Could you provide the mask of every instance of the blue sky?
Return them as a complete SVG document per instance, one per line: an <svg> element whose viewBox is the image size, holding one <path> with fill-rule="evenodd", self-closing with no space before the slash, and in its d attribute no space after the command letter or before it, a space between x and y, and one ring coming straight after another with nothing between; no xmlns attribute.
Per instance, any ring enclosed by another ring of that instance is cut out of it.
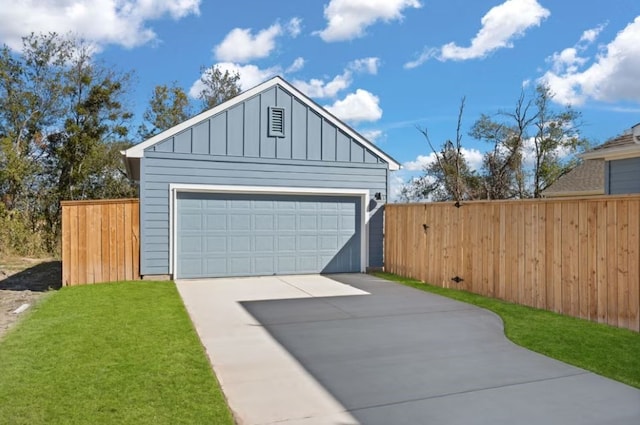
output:
<svg viewBox="0 0 640 425"><path fill-rule="evenodd" d="M369 138L406 167L395 177L395 184L410 177L429 158L430 150L415 126L426 127L436 145L454 136L460 97L466 96L463 143L471 161L476 163L487 146L465 134L481 113L491 114L513 107L523 86L531 88L539 81L546 81L556 94L557 105L570 104L583 115L582 133L596 145L640 122L640 2L636 0L585 0L578 2L562 0L278 0L270 2L255 0L212 1L198 0L50 0L30 1L0 0L0 42L19 49L21 36L40 31L72 32L95 44L99 52L95 56L122 70L135 70L137 82L130 101L139 120L155 85L176 82L186 90L196 91L201 66L216 65L239 72L244 90L274 75L281 75Z"/></svg>

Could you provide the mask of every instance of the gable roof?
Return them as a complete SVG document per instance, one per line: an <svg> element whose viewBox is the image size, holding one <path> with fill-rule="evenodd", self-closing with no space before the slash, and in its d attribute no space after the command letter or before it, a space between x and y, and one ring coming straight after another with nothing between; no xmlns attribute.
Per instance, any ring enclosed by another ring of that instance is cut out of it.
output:
<svg viewBox="0 0 640 425"><path fill-rule="evenodd" d="M546 189L543 192L543 196L548 197L575 196L586 195L597 195L604 194L604 160L586 160L577 166L568 173L562 176Z"/></svg>
<svg viewBox="0 0 640 425"><path fill-rule="evenodd" d="M318 114L323 117L387 163L389 170L396 170L400 169L400 163L384 152L356 131L347 125L282 78L277 76L241 93L237 96L156 135L122 152L121 151L129 168L129 159L142 158L144 154L144 150L174 135L246 100L272 87L279 85Z"/></svg>
<svg viewBox="0 0 640 425"><path fill-rule="evenodd" d="M640 157L640 123L634 126L623 134L608 140L604 144L597 146L590 150L580 155L583 159L597 159L612 160L636 157Z"/></svg>

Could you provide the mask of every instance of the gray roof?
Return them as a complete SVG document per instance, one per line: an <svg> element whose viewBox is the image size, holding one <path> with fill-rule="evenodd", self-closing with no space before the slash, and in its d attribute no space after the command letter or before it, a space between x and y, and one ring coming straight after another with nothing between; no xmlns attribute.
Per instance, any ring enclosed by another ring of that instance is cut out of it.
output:
<svg viewBox="0 0 640 425"><path fill-rule="evenodd" d="M604 143L591 149L592 152L607 149L621 147L629 145L634 145L633 133L626 133L611 139Z"/></svg>
<svg viewBox="0 0 640 425"><path fill-rule="evenodd" d="M592 160L599 159L612 160L640 156L640 123L635 125L621 135L617 136L594 148L580 155L579 156L586 160Z"/></svg>
<svg viewBox="0 0 640 425"><path fill-rule="evenodd" d="M559 178L556 182L543 191L543 195L547 197L572 196L604 194L604 160L585 160L568 173Z"/></svg>

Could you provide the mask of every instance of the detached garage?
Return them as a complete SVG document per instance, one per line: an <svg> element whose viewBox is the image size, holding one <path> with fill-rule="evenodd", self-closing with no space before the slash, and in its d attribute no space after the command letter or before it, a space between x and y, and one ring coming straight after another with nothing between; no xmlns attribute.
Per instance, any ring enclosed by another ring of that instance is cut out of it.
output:
<svg viewBox="0 0 640 425"><path fill-rule="evenodd" d="M381 267L383 263L383 205L388 196L389 172L400 168L398 163L358 133L329 113L281 78L276 77L214 108L133 147L124 152L128 172L140 185L141 245L141 275L146 276L168 275L177 278L188 278L316 273L363 272L369 267Z"/></svg>

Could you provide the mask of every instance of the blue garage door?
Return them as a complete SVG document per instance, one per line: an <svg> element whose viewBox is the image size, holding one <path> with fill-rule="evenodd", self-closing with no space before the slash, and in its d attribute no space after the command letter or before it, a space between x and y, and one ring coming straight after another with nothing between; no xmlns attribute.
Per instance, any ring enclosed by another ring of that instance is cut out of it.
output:
<svg viewBox="0 0 640 425"><path fill-rule="evenodd" d="M360 240L360 199L356 197L326 196L190 193L184 192L177 195L177 277L182 278L287 274L360 272L361 245Z"/></svg>

